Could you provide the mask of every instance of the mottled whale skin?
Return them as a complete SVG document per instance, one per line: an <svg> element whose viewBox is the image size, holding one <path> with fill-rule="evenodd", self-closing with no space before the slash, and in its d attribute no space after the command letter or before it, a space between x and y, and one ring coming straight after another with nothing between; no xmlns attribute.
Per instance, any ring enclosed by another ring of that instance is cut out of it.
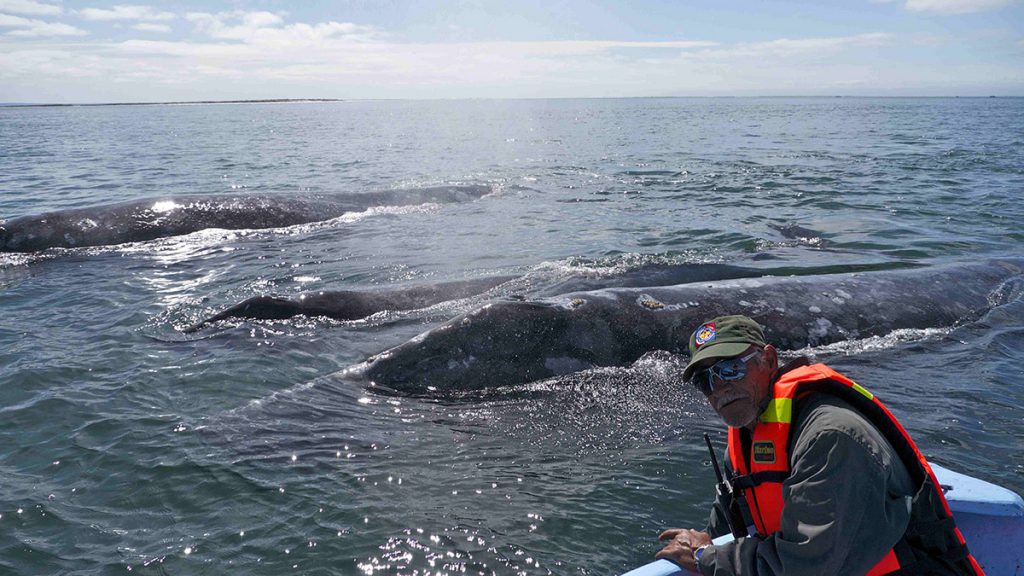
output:
<svg viewBox="0 0 1024 576"><path fill-rule="evenodd" d="M234 229L257 229L274 228L327 220L373 207L418 205L428 203L448 203L474 200L492 192L491 187L479 185L445 186L348 194L299 196L254 194L250 195L222 195L150 199L86 208L66 210L0 221L0 252L35 252L57 247L68 248L110 245L151 240L190 233L209 228Z"/></svg>
<svg viewBox="0 0 1024 576"><path fill-rule="evenodd" d="M184 332L193 332L211 323L231 318L268 319L281 320L300 315L312 317L326 317L338 320L355 320L365 318L380 311L398 311L420 309L439 303L478 295L515 278L515 276L494 276L478 279L438 283L375 291L345 290L310 292L291 298L268 296L258 296L250 298L219 313L189 328Z"/></svg>
<svg viewBox="0 0 1024 576"><path fill-rule="evenodd" d="M980 317L985 311L1018 296L1017 286L1024 271L1024 259L1011 259L897 271L786 277L764 277L650 288L619 288L573 293L531 301L503 301L489 304L437 327L339 374L344 378L361 379L383 391L414 395L430 395L481 390L498 386L520 384L595 367L628 365L650 349L685 353L690 332L701 322L718 315L744 313L765 326L767 340L787 350L891 333L895 329L945 327Z"/></svg>
<svg viewBox="0 0 1024 576"><path fill-rule="evenodd" d="M311 292L288 298L269 295L254 296L186 329L186 333L194 332L212 323L232 318L282 320L301 315L312 317L327 317L338 320L358 320L382 311L398 311L420 309L443 302L476 296L513 280L520 280L518 287L541 296L557 295L568 292L610 287L664 285L713 279L748 277L757 273L756 269L713 263L703 264L651 264L620 273L591 274L587 272L571 273L557 280L535 287L529 277L507 276L492 276L466 280L377 290L338 290Z"/></svg>

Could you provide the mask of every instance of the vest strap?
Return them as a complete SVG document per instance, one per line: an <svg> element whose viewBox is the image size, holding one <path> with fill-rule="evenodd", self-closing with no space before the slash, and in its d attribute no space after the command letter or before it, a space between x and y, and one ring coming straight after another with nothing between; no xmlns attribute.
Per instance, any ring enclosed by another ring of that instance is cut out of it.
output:
<svg viewBox="0 0 1024 576"><path fill-rule="evenodd" d="M749 474L733 477L731 481L734 489L750 489L765 483L782 483L788 478L789 474L784 471L760 471Z"/></svg>
<svg viewBox="0 0 1024 576"><path fill-rule="evenodd" d="M894 545L893 550L900 565L900 570L890 573L893 576L897 575L904 576L926 576L917 563L916 558L912 549L905 536Z"/></svg>
<svg viewBox="0 0 1024 576"><path fill-rule="evenodd" d="M953 561L958 561L966 559L969 554L968 546L958 544L945 552L941 556L944 560Z"/></svg>
<svg viewBox="0 0 1024 576"><path fill-rule="evenodd" d="M922 537L934 534L943 534L947 532L951 532L956 525L952 517L927 521L918 521L912 524L908 528L905 535L909 537Z"/></svg>
<svg viewBox="0 0 1024 576"><path fill-rule="evenodd" d="M916 562L912 553L908 554L905 552L901 554L899 545L893 549L897 552L897 557L904 556L905 558L899 558L900 564L900 569L887 573L883 576L927 576L931 573L928 567ZM933 555L932 558L952 563L956 563L967 559L969 555L969 551L966 545L958 545L941 554ZM901 543L906 546L905 541L901 539ZM908 546L905 550L909 550Z"/></svg>

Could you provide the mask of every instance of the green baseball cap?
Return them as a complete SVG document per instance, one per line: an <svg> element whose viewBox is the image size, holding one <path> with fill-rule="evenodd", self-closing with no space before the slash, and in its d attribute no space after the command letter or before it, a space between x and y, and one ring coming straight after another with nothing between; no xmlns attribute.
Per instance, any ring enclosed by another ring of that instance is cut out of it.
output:
<svg viewBox="0 0 1024 576"><path fill-rule="evenodd" d="M766 345L762 329L759 324L747 316L739 315L729 315L715 318L699 326L689 338L690 361L684 371L683 378L688 381L700 363L710 359L730 358L742 355L752 344L762 347Z"/></svg>

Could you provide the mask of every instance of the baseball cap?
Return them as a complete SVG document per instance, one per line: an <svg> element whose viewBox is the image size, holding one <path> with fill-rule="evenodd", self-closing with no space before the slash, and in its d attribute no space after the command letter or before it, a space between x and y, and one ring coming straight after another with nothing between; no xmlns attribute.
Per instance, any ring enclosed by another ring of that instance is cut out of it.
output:
<svg viewBox="0 0 1024 576"><path fill-rule="evenodd" d="M683 378L688 381L698 365L710 359L719 359L739 356L753 344L764 348L766 344L761 326L743 314L717 317L699 326L691 335L689 341L690 361L684 371Z"/></svg>

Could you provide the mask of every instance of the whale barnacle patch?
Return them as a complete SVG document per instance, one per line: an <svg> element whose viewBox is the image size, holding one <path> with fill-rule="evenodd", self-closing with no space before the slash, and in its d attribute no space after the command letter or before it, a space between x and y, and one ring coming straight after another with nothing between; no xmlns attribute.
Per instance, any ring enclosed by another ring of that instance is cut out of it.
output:
<svg viewBox="0 0 1024 576"><path fill-rule="evenodd" d="M707 323L698 328L695 334L695 343L697 347L699 347L709 342L713 341L716 337L716 329L714 323Z"/></svg>
<svg viewBox="0 0 1024 576"><path fill-rule="evenodd" d="M774 442L770 441L754 441L752 448L753 461L758 463L773 464L776 462L776 452Z"/></svg>
<svg viewBox="0 0 1024 576"><path fill-rule="evenodd" d="M648 309L653 310L657 310L665 308L665 304L650 297L645 295L641 297L639 301L640 305Z"/></svg>

